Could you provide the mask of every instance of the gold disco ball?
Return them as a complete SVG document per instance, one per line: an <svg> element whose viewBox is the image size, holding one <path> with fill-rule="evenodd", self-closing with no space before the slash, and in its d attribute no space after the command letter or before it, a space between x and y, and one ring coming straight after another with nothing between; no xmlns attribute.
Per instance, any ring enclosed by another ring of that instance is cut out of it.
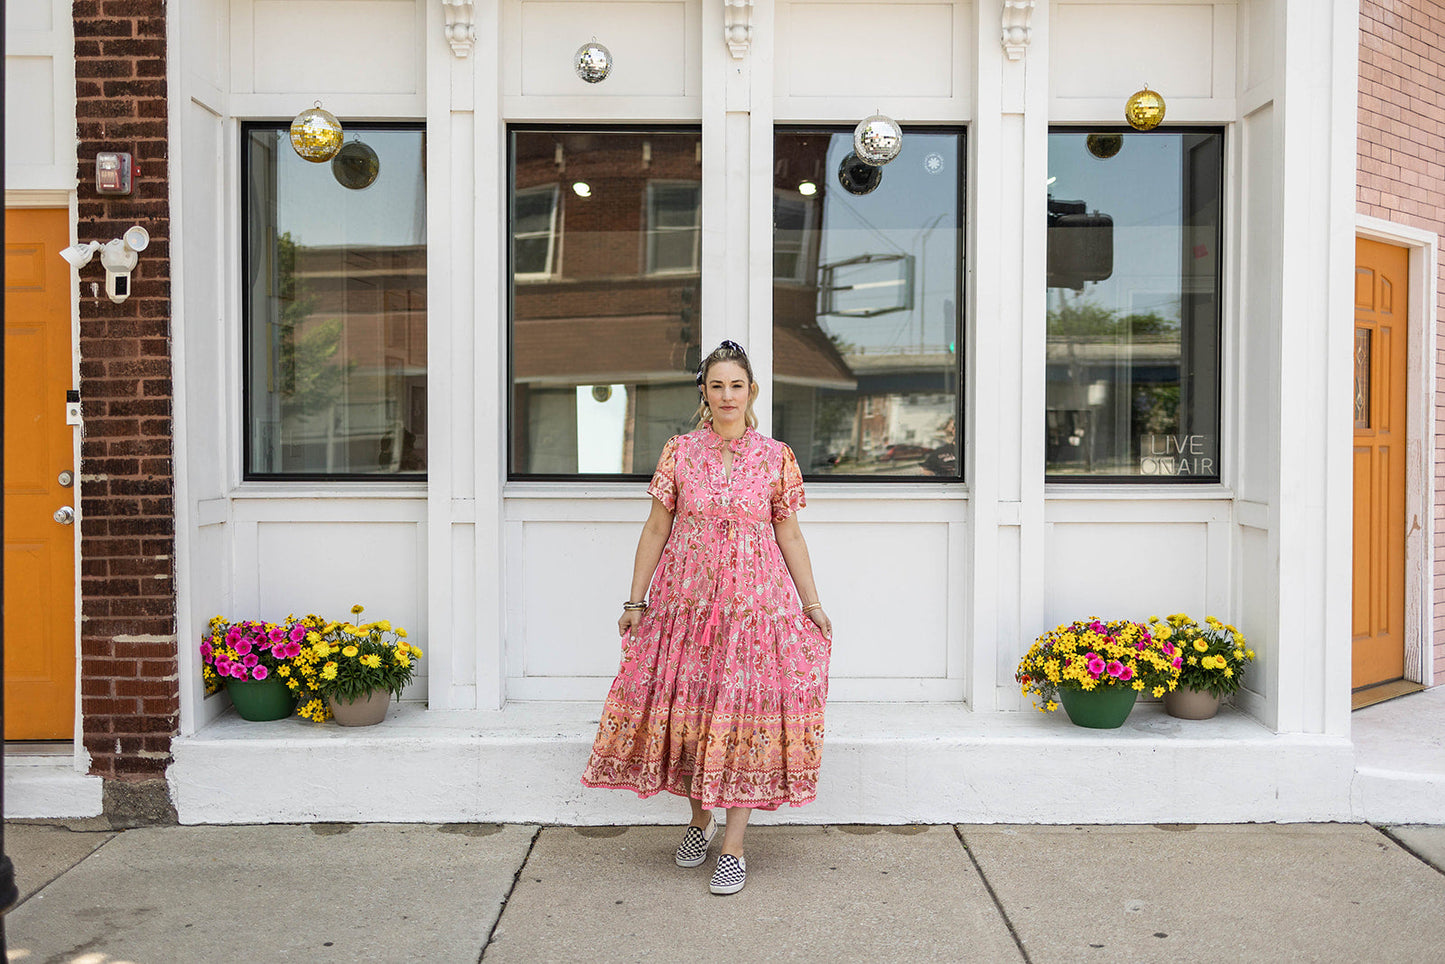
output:
<svg viewBox="0 0 1445 964"><path fill-rule="evenodd" d="M314 107L298 114L291 124L289 133L291 144L298 155L308 161L316 163L326 162L336 156L342 145L344 132L341 124L335 116L321 107L318 100Z"/></svg>
<svg viewBox="0 0 1445 964"><path fill-rule="evenodd" d="M1161 124L1165 116L1165 102L1161 95L1145 87L1128 98L1124 111L1126 121L1134 128L1141 131L1152 130Z"/></svg>
<svg viewBox="0 0 1445 964"><path fill-rule="evenodd" d="M1123 145L1123 138L1122 134L1104 133L1087 134L1086 141L1087 148L1092 155L1100 159L1110 159L1119 153Z"/></svg>

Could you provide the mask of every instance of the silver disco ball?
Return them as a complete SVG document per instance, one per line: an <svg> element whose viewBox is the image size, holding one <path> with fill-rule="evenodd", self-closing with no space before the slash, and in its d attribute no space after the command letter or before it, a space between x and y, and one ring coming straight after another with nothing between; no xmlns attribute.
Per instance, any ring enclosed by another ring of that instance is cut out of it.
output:
<svg viewBox="0 0 1445 964"><path fill-rule="evenodd" d="M612 57L607 47L593 40L581 46L574 55L574 68L578 76L587 83L593 84L600 83L609 75L612 64Z"/></svg>
<svg viewBox="0 0 1445 964"><path fill-rule="evenodd" d="M902 133L900 126L892 119L879 113L863 119L854 130L854 146L856 155L866 163L876 166L884 165L897 157L901 149Z"/></svg>

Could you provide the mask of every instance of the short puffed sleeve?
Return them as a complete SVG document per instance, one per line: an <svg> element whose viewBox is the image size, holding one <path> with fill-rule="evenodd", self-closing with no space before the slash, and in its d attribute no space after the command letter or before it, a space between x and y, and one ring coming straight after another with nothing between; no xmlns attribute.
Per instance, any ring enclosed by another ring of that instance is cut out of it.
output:
<svg viewBox="0 0 1445 964"><path fill-rule="evenodd" d="M673 511L676 505L677 489L675 478L675 461L679 440L679 436L672 436L665 445L658 461L656 470L648 487L648 494L660 501L667 510Z"/></svg>
<svg viewBox="0 0 1445 964"><path fill-rule="evenodd" d="M782 444L782 464L779 477L775 480L771 502L772 518L774 522L782 521L795 513L806 505L802 475L796 458L791 448Z"/></svg>

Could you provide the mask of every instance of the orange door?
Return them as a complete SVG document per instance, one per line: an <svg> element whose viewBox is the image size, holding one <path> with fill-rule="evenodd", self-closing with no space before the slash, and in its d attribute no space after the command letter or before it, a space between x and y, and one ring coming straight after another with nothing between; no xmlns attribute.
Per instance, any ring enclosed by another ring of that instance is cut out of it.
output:
<svg viewBox="0 0 1445 964"><path fill-rule="evenodd" d="M65 419L66 391L73 387L70 282L70 267L58 254L70 242L66 210L6 210L5 287L4 656L5 740L74 739L75 637L74 600L75 561L74 527L56 521L53 514L63 506L73 507L74 488L62 485L61 472L73 473L72 431Z"/></svg>
<svg viewBox="0 0 1445 964"><path fill-rule="evenodd" d="M1404 677L1406 433L1408 250L1370 240L1357 239L1354 350L1353 654L1352 683L1355 690Z"/></svg>

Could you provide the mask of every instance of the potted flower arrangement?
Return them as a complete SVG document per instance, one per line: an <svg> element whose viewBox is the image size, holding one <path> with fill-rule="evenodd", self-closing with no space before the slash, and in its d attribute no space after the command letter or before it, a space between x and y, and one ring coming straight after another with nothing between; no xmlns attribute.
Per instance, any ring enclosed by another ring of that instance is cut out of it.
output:
<svg viewBox="0 0 1445 964"><path fill-rule="evenodd" d="M1095 728L1116 728L1124 724L1140 692L1148 691L1157 698L1175 688L1180 672L1175 645L1155 637L1146 625L1128 620L1103 621L1095 617L1062 625L1041 635L1021 660L1016 675L1024 695L1034 695L1041 711L1055 710L1061 701L1069 718L1077 725Z"/></svg>
<svg viewBox="0 0 1445 964"><path fill-rule="evenodd" d="M1211 616L1206 618L1203 627L1185 613L1177 613L1162 620L1151 615L1148 626L1155 637L1172 643L1178 648L1181 659L1178 687L1164 695L1165 710L1172 716L1194 720L1211 718L1217 713L1222 697L1236 692L1242 682L1245 665L1256 657L1254 651L1246 647L1245 637L1234 627Z"/></svg>
<svg viewBox="0 0 1445 964"><path fill-rule="evenodd" d="M242 719L259 721L280 719L290 715L294 707L292 691L286 684L291 659L301 652L305 632L302 627L289 621L284 624L249 621L230 624L219 615L209 621L207 634L201 641L202 670L207 694L226 689Z"/></svg>
<svg viewBox="0 0 1445 964"><path fill-rule="evenodd" d="M315 630L316 638L298 663L301 687L325 701L326 707L339 724L352 726L376 724L384 718L391 698L399 698L404 687L412 680L421 649L406 642L406 630L385 620L361 624L350 622L328 623ZM364 608L359 605L352 607L352 615L359 618Z"/></svg>

